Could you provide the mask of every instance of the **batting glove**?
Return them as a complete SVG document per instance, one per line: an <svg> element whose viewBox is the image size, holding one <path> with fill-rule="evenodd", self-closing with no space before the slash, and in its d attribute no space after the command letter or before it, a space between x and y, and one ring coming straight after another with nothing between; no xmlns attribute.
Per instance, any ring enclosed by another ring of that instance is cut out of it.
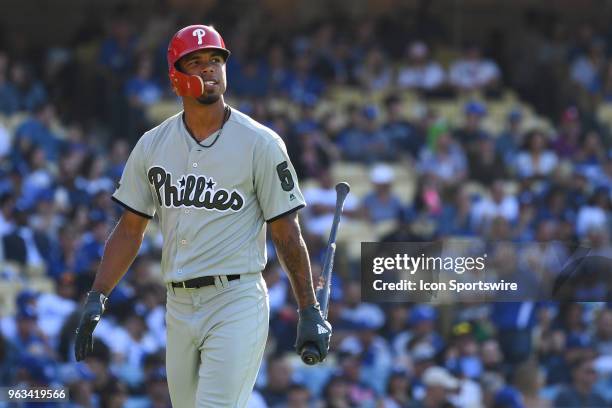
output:
<svg viewBox="0 0 612 408"><path fill-rule="evenodd" d="M297 353L300 354L305 345L309 343L313 344L318 349L320 356L320 361L324 360L328 353L330 340L332 332L332 328L329 322L324 319L322 315L318 304L316 304L304 309L299 310L299 318L297 330L297 336L295 345Z"/></svg>
<svg viewBox="0 0 612 408"><path fill-rule="evenodd" d="M77 361L80 361L87 357L87 355L93 351L93 332L101 317L105 310L105 305L108 298L100 292L96 291L89 291L87 297L81 317L79 325L76 331L75 348L75 357Z"/></svg>

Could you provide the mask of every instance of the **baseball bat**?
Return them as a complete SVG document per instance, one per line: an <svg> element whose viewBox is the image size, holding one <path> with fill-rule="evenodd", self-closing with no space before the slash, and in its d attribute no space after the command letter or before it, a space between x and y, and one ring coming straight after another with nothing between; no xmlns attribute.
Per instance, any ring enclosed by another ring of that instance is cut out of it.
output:
<svg viewBox="0 0 612 408"><path fill-rule="evenodd" d="M330 292L331 278L336 247L336 237L344 202L350 190L350 185L344 181L335 185L336 193L336 206L333 221L326 249L322 274L324 281L323 287L318 290L316 296L320 306L323 317L327 320ZM321 357L319 351L314 344L308 343L301 349L301 358L304 363L308 365L313 365L321 361Z"/></svg>

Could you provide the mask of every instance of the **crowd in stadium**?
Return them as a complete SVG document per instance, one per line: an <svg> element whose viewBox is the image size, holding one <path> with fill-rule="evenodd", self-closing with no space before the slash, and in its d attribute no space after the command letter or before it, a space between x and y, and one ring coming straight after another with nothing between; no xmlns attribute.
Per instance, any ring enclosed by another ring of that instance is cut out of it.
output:
<svg viewBox="0 0 612 408"><path fill-rule="evenodd" d="M509 87L504 75L512 68L486 57L480 44L466 44L451 61L438 61L427 38L407 38L399 53L384 48L374 20L346 28L323 23L314 30L264 45L252 43L248 30L237 30L226 39L232 54L227 64L229 101L234 107L272 128L283 138L298 173L308 205L300 214L314 269L318 274L335 200L333 168L337 163L355 163L367 169L371 191L348 197L344 222L361 222L371 226L390 221L396 226L379 239L415 241L460 236L481 236L488 240L527 244L521 254L502 246L489 254L495 265L535 274L553 274L579 243L605 258L612 258L612 151L609 129L596 121L588 109L610 100L612 79L611 41L587 26L560 43L556 37L541 45L541 58L562 54L567 77L563 84L579 95L551 117L552 128L526 127L524 105L519 103L504 113L503 131L494 134L483 125L492 103ZM122 209L110 200L131 148L142 132L155 125L148 116L153 106L175 99L168 84L165 51L175 21L161 18L137 29L129 20L115 15L107 31L81 31L71 46L50 49L38 59L21 50L0 53L0 234L2 241L0 281L22 288L0 318L0 384L65 385L71 393L66 407L170 407L164 367L166 288L158 275L162 240L154 222L130 271L110 296L108 309L97 328L94 354L81 363L74 362L73 343L80 303L91 284L107 238ZM269 262L264 274L270 292L271 318L267 350L250 404L254 408L343 407L420 408L446 407L489 408L603 407L612 405L612 314L605 280L583 288L580 299L598 302L550 302L474 303L449 307L402 303L377 304L360 302L359 262L341 251L334 278L329 319L334 329L330 357L318 367L305 367L293 351L297 314L291 288L269 244ZM446 100L456 102L461 116L456 124L433 109L412 107L404 95L412 91L421 101ZM395 195L393 187L404 182L395 172L399 165L416 176L412 200ZM358 97L340 108L318 109L334 104L330 92L340 86L357 91ZM45 280L53 285L38 289L32 282ZM377 104L367 96L383 93Z"/></svg>

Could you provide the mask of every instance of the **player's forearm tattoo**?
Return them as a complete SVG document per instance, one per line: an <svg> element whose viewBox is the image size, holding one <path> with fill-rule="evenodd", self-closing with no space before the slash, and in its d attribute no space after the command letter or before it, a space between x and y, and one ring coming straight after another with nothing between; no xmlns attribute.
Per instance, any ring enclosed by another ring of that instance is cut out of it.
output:
<svg viewBox="0 0 612 408"><path fill-rule="evenodd" d="M315 303L315 299L310 265L307 247L301 235L300 229L296 221L289 221L292 225L287 228L283 228L283 233L272 234L272 238L277 252L278 257L290 280L297 301L300 308L306 307Z"/></svg>

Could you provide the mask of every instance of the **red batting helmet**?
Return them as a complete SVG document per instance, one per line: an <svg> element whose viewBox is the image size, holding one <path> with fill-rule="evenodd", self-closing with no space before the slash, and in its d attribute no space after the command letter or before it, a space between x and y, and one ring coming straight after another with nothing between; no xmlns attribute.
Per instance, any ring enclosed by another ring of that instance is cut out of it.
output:
<svg viewBox="0 0 612 408"><path fill-rule="evenodd" d="M205 49L215 49L223 52L226 61L230 54L221 36L214 28L203 25L191 25L180 30L174 35L169 44L168 48L167 57L170 81L173 88L177 95L182 96L189 96L197 98L204 93L204 85L202 79L196 75L190 75L180 72L176 66L177 61L184 56L192 52Z"/></svg>

